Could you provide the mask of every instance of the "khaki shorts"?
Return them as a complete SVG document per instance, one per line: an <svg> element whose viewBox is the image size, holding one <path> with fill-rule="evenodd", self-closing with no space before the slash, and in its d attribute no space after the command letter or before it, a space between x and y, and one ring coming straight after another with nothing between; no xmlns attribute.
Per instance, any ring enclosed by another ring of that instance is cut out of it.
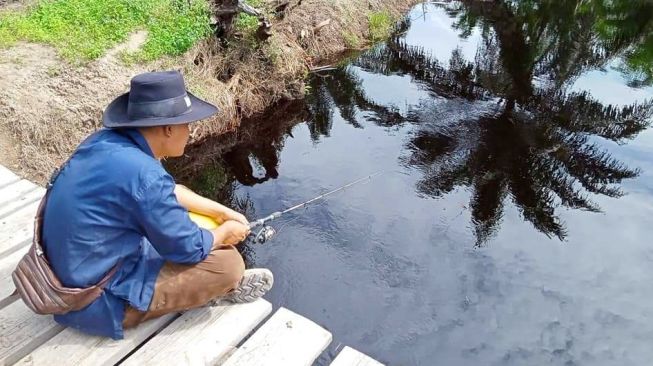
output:
<svg viewBox="0 0 653 366"><path fill-rule="evenodd" d="M123 322L123 328L133 327L146 320L158 317L169 313L182 311L203 306L216 297L224 295L235 288L243 276L245 266L241 254L232 246L220 246L213 249L204 261L194 265L184 265L167 262L162 268L156 280L153 297L147 312L141 312L127 305Z"/></svg>

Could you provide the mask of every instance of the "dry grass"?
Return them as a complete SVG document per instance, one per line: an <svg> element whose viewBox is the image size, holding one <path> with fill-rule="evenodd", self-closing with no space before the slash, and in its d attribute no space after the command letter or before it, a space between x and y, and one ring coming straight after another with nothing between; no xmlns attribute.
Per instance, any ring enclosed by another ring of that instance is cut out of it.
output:
<svg viewBox="0 0 653 366"><path fill-rule="evenodd" d="M159 63L158 68L169 69L178 69L182 71L192 92L218 106L222 110L217 116L206 122L198 124L196 134L198 141L210 135L223 133L235 129L243 118L249 117L264 110L281 99L295 99L303 97L303 80L306 74L307 66L304 61L302 48L279 43L274 36L268 43L257 48L237 47L224 49L211 40L202 42L188 52L183 58L164 60Z"/></svg>
<svg viewBox="0 0 653 366"><path fill-rule="evenodd" d="M293 14L278 25L276 29L283 29L284 35L290 39L295 40L304 48L310 60L317 61L341 52L347 48L347 38L356 38L360 40L371 40L368 15L379 12L385 12L393 18L399 18L409 7L418 3L418 1L400 0L396 1L380 0L357 1L347 0L315 0L305 2L294 10ZM331 24L314 33L314 27L327 19L331 19ZM370 43L360 43L361 48Z"/></svg>
<svg viewBox="0 0 653 366"><path fill-rule="evenodd" d="M371 39L367 14L383 11L397 18L417 1L384 1L310 0L304 1L282 20L273 25L274 34L267 43L257 48L246 47L220 48L212 39L202 42L185 55L182 61L172 65L181 69L199 94L220 107L223 112L212 121L198 125L200 139L209 135L223 133L237 127L242 119L261 112L271 105L281 100L302 98L304 94L304 80L309 69L323 60L341 53L350 47L347 37L355 36L359 39ZM315 29L327 21L327 25Z"/></svg>
<svg viewBox="0 0 653 366"><path fill-rule="evenodd" d="M197 124L199 140L208 136L234 130L242 119L264 111L268 107L282 100L302 98L304 91L304 80L309 69L323 60L344 52L350 45L346 38L369 39L368 14L382 10L396 17L418 1L412 0L305 0L282 19L273 21L274 34L266 43L253 47L245 41L240 44L232 42L230 47L224 49L213 39L202 41L180 57L163 59L146 65L127 65L120 61L116 52L82 67L70 65L59 59L53 50L45 46L22 44L10 49L0 50L0 128L4 134L19 142L18 163L22 169L19 173L43 183L49 173L65 159L85 136L99 128L103 108L116 96L128 89L129 79L138 72L159 69L180 69L184 74L192 92L219 106L222 112L208 122ZM272 7L277 0L268 0L268 7Z"/></svg>

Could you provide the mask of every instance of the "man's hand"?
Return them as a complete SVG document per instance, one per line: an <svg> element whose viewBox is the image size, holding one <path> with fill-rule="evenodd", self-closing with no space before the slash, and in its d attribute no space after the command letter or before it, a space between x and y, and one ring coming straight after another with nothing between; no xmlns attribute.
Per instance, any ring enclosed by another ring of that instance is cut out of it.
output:
<svg viewBox="0 0 653 366"><path fill-rule="evenodd" d="M249 222L245 216L244 215L233 210L225 207L225 209L220 213L219 217L215 218L218 223L221 223L226 222L230 220L236 221L243 224L244 225L249 226Z"/></svg>
<svg viewBox="0 0 653 366"><path fill-rule="evenodd" d="M214 238L214 244L235 245L245 240L250 232L249 226L237 221L232 220L228 220L223 222L219 227L213 230Z"/></svg>

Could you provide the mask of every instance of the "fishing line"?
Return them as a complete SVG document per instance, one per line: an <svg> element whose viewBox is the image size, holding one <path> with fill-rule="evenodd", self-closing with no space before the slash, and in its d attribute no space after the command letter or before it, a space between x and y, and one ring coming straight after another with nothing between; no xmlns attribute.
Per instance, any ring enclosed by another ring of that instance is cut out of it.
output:
<svg viewBox="0 0 653 366"><path fill-rule="evenodd" d="M254 243L263 244L272 238L278 232L266 223L277 219L284 215L301 208L308 208L309 205L314 205L315 202L322 200L319 204L325 203L327 197L344 190L354 185L364 183L365 181L369 182L373 178L383 173L385 171L378 171L374 173L317 196L307 201L298 204L284 210L275 212L270 215L252 222L250 222L250 230L260 227L260 229L250 237L250 241L253 241Z"/></svg>

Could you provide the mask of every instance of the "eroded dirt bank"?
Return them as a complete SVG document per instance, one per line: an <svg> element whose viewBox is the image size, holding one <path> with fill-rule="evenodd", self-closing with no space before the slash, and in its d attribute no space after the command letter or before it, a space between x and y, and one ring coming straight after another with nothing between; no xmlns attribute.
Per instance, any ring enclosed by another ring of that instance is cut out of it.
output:
<svg viewBox="0 0 653 366"><path fill-rule="evenodd" d="M0 163L33 180L43 183L53 169L65 159L85 136L99 128L102 110L115 96L126 91L131 77L139 72L161 69L179 69L184 73L192 91L219 106L222 111L215 119L200 125L196 135L199 141L206 136L234 130L242 119L261 112L281 100L302 98L304 94L304 80L309 70L349 48L369 46L370 31L369 14L383 11L397 19L418 1L410 0L373 0L361 1L335 0L313 0L300 2L284 14L283 18L272 18L273 35L264 43L253 46L244 40L230 42L228 48L213 38L202 41L181 57L164 59L148 64L127 65L118 57L122 49L138 48L147 34L136 33L119 49L108 52L104 57L82 66L70 64L60 59L55 50L45 45L23 43L0 51ZM266 5L273 7L277 1L269 0Z"/></svg>

